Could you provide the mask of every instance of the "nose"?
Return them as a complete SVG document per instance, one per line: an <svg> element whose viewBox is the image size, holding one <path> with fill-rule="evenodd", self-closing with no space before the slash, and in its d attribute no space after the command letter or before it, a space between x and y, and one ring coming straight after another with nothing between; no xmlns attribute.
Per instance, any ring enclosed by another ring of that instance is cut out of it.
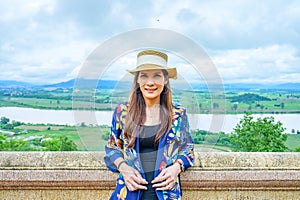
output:
<svg viewBox="0 0 300 200"><path fill-rule="evenodd" d="M150 86L154 85L154 81L151 79L149 79L146 83L146 85Z"/></svg>
<svg viewBox="0 0 300 200"><path fill-rule="evenodd" d="M149 77L146 81L146 84L149 85L154 85L155 80L154 82L153 78Z"/></svg>

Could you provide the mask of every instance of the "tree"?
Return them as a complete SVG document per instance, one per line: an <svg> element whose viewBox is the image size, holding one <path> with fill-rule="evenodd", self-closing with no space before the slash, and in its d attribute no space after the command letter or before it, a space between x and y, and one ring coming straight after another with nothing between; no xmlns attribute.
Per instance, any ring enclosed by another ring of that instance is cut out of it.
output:
<svg viewBox="0 0 300 200"><path fill-rule="evenodd" d="M109 139L110 131L111 130L106 130L106 132L102 134L102 139L107 140Z"/></svg>
<svg viewBox="0 0 300 200"><path fill-rule="evenodd" d="M300 147L299 147L295 149L294 152L300 152Z"/></svg>
<svg viewBox="0 0 300 200"><path fill-rule="evenodd" d="M10 120L10 119L5 117L1 117L0 121L1 121L2 124L8 124Z"/></svg>
<svg viewBox="0 0 300 200"><path fill-rule="evenodd" d="M35 150L35 148L31 146L32 145L28 142L22 139L17 139L7 138L6 136L0 135L0 151L31 151Z"/></svg>
<svg viewBox="0 0 300 200"><path fill-rule="evenodd" d="M40 144L44 147L43 151L76 151L77 149L77 145L67 137L66 136L63 136L59 137L55 137L49 140L45 140Z"/></svg>
<svg viewBox="0 0 300 200"><path fill-rule="evenodd" d="M231 102L237 102L241 103L242 102L247 104L251 104L256 102L259 101L271 101L271 99L266 97L251 93L247 93L240 95L231 97Z"/></svg>
<svg viewBox="0 0 300 200"><path fill-rule="evenodd" d="M292 129L291 132L293 134L295 134L295 129Z"/></svg>
<svg viewBox="0 0 300 200"><path fill-rule="evenodd" d="M285 128L283 128L281 122L274 122L274 117L258 118L255 122L251 114L246 114L240 121L236 126L233 133L230 138L231 143L235 146L235 151L256 152L283 152L289 149L285 146L285 141L287 140L287 136L288 135L284 134Z"/></svg>
<svg viewBox="0 0 300 200"><path fill-rule="evenodd" d="M219 104L214 102L213 105L213 109L218 109L219 108Z"/></svg>
<svg viewBox="0 0 300 200"><path fill-rule="evenodd" d="M74 151L78 150L76 144L67 137L66 136L56 137L49 138L48 140L41 140L41 138L36 138L32 140L28 141L23 139L17 139L9 138L3 135L0 135L0 151Z"/></svg>
<svg viewBox="0 0 300 200"><path fill-rule="evenodd" d="M232 109L236 111L238 107L238 104L236 103L234 103L232 107Z"/></svg>

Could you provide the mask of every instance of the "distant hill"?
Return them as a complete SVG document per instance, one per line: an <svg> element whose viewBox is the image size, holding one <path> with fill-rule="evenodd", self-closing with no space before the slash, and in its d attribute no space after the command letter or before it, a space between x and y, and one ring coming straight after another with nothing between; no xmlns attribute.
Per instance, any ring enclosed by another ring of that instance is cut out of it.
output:
<svg viewBox="0 0 300 200"><path fill-rule="evenodd" d="M224 84L224 86L223 86L225 90L235 90L233 89L239 90L239 89L243 90L247 89L248 90L298 90L299 92L300 88L300 83L293 83L275 84L258 84L252 83L254 84L242 83L235 83L231 84ZM204 88L203 83L201 86L201 84L197 86L193 85L193 88Z"/></svg>
<svg viewBox="0 0 300 200"><path fill-rule="evenodd" d="M33 84L25 82L10 80L0 80L0 87L29 87L33 86Z"/></svg>
<svg viewBox="0 0 300 200"><path fill-rule="evenodd" d="M25 88L27 87L50 88L70 88L74 87L74 85L78 88L93 88L97 87L99 89L112 89L116 88L121 89L127 89L131 88L132 82L122 82L114 80L108 80L86 79L72 79L70 80L53 84L41 85L30 83L18 81L10 80L0 80L0 87L4 88L15 87L21 87ZM232 84L224 84L223 86L225 90L239 89L244 90L296 90L300 91L300 83L294 83L272 84L261 84L249 83L251 84L243 83L234 83ZM171 83L173 87L179 89L185 89L204 90L208 89L206 84L202 83L186 83L183 85L180 83L175 81ZM214 89L214 86L211 87Z"/></svg>
<svg viewBox="0 0 300 200"><path fill-rule="evenodd" d="M45 87L47 88L51 87L58 88L69 88L74 86L75 79L71 79L71 80L63 82L61 82L53 84L45 85L41 85L41 87Z"/></svg>
<svg viewBox="0 0 300 200"><path fill-rule="evenodd" d="M284 84L274 85L273 84L274 89L287 89L300 90L300 83L282 83ZM269 87L272 88L272 86Z"/></svg>
<svg viewBox="0 0 300 200"><path fill-rule="evenodd" d="M73 79L65 82L55 83L57 84L44 85L41 87L47 88L51 87L52 88L71 88L75 86L77 88L93 88L97 87L99 89L114 89L116 86L118 82L119 81L109 80L105 80L87 79Z"/></svg>

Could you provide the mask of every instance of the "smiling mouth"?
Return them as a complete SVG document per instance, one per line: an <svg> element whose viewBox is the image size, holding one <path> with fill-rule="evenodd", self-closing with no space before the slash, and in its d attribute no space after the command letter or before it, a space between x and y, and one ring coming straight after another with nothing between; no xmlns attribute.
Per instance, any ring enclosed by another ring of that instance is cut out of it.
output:
<svg viewBox="0 0 300 200"><path fill-rule="evenodd" d="M153 92L157 90L157 88L153 89L147 88L144 89L148 92Z"/></svg>

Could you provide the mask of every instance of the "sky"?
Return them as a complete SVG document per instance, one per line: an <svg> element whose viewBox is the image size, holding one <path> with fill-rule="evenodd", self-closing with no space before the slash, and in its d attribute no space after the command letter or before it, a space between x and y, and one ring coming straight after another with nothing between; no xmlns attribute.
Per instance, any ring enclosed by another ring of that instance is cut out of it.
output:
<svg viewBox="0 0 300 200"><path fill-rule="evenodd" d="M300 1L294 0L199 0L152 0L138 1L130 0L126 1L118 0L112 1L96 0L11 0L0 2L0 80L15 80L40 84L66 81L77 77L83 65L95 49L105 42L125 32L146 28L163 29L179 33L196 42L206 53L211 60L224 83L275 83L300 82ZM134 67L136 58L136 50L125 55L121 55L108 66L103 77L90 77L94 78L113 79L120 80L125 76L126 70ZM170 64L177 67L180 76L184 76L186 80L197 81L202 74L197 73L189 61L171 52L169 56Z"/></svg>

